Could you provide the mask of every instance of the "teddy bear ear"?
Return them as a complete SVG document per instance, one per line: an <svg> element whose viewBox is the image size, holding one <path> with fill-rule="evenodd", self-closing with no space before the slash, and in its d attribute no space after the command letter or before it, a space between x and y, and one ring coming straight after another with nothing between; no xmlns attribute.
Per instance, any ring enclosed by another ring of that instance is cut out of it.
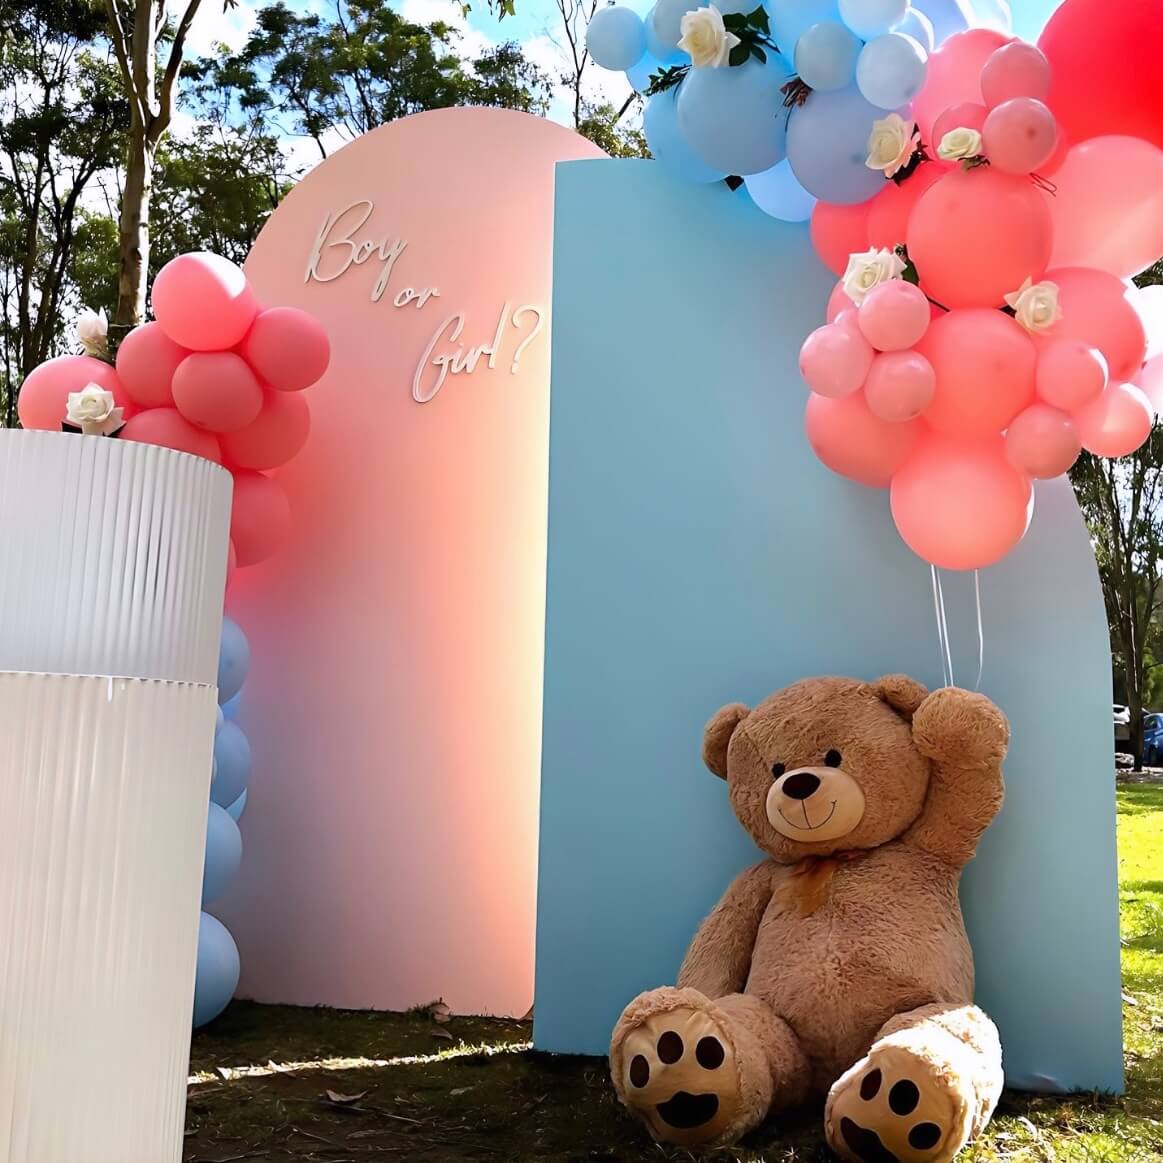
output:
<svg viewBox="0 0 1163 1163"><path fill-rule="evenodd" d="M737 727L750 713L750 709L745 705L737 703L722 707L707 724L704 731L702 754L704 762L709 770L719 778L726 779L728 771L727 764L728 749L732 737Z"/></svg>
<svg viewBox="0 0 1163 1163"><path fill-rule="evenodd" d="M871 684L872 691L910 723L914 715L930 692L920 683L906 675L890 675L881 678Z"/></svg>

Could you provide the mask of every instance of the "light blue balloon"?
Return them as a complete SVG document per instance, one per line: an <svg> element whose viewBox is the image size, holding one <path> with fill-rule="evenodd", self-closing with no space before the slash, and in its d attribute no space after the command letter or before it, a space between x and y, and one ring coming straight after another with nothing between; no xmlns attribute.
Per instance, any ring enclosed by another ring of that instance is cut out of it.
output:
<svg viewBox="0 0 1163 1163"><path fill-rule="evenodd" d="M812 26L802 34L795 46L795 68L800 78L815 91L829 91L849 86L853 81L862 43L848 28L838 21L826 21Z"/></svg>
<svg viewBox="0 0 1163 1163"><path fill-rule="evenodd" d="M221 897L239 871L242 858L242 838L236 821L227 810L212 802L209 807L202 893L202 903L204 907Z"/></svg>
<svg viewBox="0 0 1163 1163"><path fill-rule="evenodd" d="M244 791L240 797L231 805L226 810L229 816L234 820L236 824L239 823L246 810L248 802L248 791Z"/></svg>
<svg viewBox="0 0 1163 1163"><path fill-rule="evenodd" d="M918 41L927 52L932 52L936 44L935 32L932 22L925 13L916 8L911 7L903 20L895 30L911 36Z"/></svg>
<svg viewBox="0 0 1163 1163"><path fill-rule="evenodd" d="M646 32L641 17L631 9L617 5L597 9L589 23L586 35L586 47L591 57L600 67L615 71L623 71L638 63L647 49Z"/></svg>
<svg viewBox="0 0 1163 1163"><path fill-rule="evenodd" d="M684 15L713 1L711 0L658 0L644 19L648 44L648 50L661 58L674 51L681 36L681 22ZM722 15L749 14L761 6L761 0L714 0L715 6Z"/></svg>
<svg viewBox="0 0 1163 1163"><path fill-rule="evenodd" d="M217 681L218 685L218 700L220 704L226 703L240 692L248 673L251 658L249 645L245 635L236 622L226 616L223 620L220 642L220 650Z"/></svg>
<svg viewBox="0 0 1163 1163"><path fill-rule="evenodd" d="M794 60L798 40L808 29L819 23L839 20L838 0L774 0L768 6L772 38L788 61Z"/></svg>
<svg viewBox="0 0 1163 1163"><path fill-rule="evenodd" d="M216 721L215 734L221 729L225 722L225 713L222 706L220 704L216 709Z"/></svg>
<svg viewBox="0 0 1163 1163"><path fill-rule="evenodd" d="M812 94L804 105L793 110L787 134L787 153L793 172L802 186L820 200L838 204L856 204L871 198L883 188L885 180L882 171L867 168L868 141L874 121L883 117L885 112L867 102L854 86L840 91Z"/></svg>
<svg viewBox="0 0 1163 1163"><path fill-rule="evenodd" d="M758 207L771 217L787 222L798 223L808 221L817 200L803 188L795 177L788 162L785 158L777 165L764 173L748 176L744 180L747 191Z"/></svg>
<svg viewBox="0 0 1163 1163"><path fill-rule="evenodd" d="M845 24L857 35L865 40L888 31L901 21L908 10L909 0L839 0L840 15Z"/></svg>
<svg viewBox="0 0 1163 1163"><path fill-rule="evenodd" d="M689 64L689 58L680 53L675 53L663 60L658 59L648 52L638 63L626 72L625 76L637 93L645 93L650 83L651 76L673 66L683 64Z"/></svg>
<svg viewBox="0 0 1163 1163"><path fill-rule="evenodd" d="M234 803L248 787L252 769L252 756L248 739L236 723L228 720L214 740L214 759L216 766L210 794L211 801L224 808Z"/></svg>
<svg viewBox="0 0 1163 1163"><path fill-rule="evenodd" d="M236 720L241 710L242 700L241 692L220 706L225 720Z"/></svg>
<svg viewBox="0 0 1163 1163"><path fill-rule="evenodd" d="M908 103L920 89L925 79L927 64L927 53L920 43L910 36L899 32L891 32L870 40L860 52L856 74L857 86L867 101L883 110L896 109Z"/></svg>
<svg viewBox="0 0 1163 1163"><path fill-rule="evenodd" d="M726 177L725 171L714 169L702 161L689 146L679 129L677 113L677 95L673 90L655 95L647 101L643 114L643 128L650 151L659 164L684 182L707 184Z"/></svg>
<svg viewBox="0 0 1163 1163"><path fill-rule="evenodd" d="M935 45L939 46L951 36L972 27L976 19L973 10L971 0L923 0L919 8L928 17L934 28Z"/></svg>
<svg viewBox="0 0 1163 1163"><path fill-rule="evenodd" d="M738 67L692 69L679 89L677 114L679 127L688 144L705 164L731 175L744 176L769 169L786 156L786 117L781 87L791 78L779 55L772 53L765 64L753 59Z"/></svg>
<svg viewBox="0 0 1163 1163"><path fill-rule="evenodd" d="M241 966L237 945L226 927L214 917L204 912L201 915L197 954L197 969L193 1013L193 1025L195 1029L203 1027L212 1021L224 1011L238 988Z"/></svg>

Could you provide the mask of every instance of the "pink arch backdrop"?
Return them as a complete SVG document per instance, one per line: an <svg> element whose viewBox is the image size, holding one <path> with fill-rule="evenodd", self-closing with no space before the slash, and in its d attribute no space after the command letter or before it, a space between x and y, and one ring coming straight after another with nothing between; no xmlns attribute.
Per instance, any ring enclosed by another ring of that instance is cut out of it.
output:
<svg viewBox="0 0 1163 1163"><path fill-rule="evenodd" d="M314 431L305 451L280 475L297 518L292 543L278 558L240 575L227 604L250 638L255 662L240 716L256 751L243 872L225 913L243 954L242 996L270 1002L398 1009L442 997L458 1012L524 1013L532 1000L546 537L550 277L554 164L602 154L582 138L543 119L501 110L461 109L425 113L381 128L349 145L310 173L269 219L245 267L264 302L304 307L327 326L334 354L326 377L309 393Z"/></svg>

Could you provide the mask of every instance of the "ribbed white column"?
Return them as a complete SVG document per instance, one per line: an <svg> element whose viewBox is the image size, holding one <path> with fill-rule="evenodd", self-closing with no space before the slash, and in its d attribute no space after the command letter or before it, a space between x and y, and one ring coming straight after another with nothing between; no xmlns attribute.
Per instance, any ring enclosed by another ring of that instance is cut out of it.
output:
<svg viewBox="0 0 1163 1163"><path fill-rule="evenodd" d="M230 510L230 476L209 462L160 448L76 435L0 431L0 817L0 1163L180 1163L206 818L216 706L215 682Z"/></svg>

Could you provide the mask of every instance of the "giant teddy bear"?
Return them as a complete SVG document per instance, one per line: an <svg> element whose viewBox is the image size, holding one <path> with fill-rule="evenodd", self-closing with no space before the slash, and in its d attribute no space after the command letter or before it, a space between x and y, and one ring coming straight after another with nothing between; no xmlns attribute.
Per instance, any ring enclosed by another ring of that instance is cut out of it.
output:
<svg viewBox="0 0 1163 1163"><path fill-rule="evenodd" d="M951 687L931 693L909 677L893 676L869 683L842 678L810 678L776 693L752 711L738 703L721 709L705 728L703 758L712 772L725 780L736 816L768 858L739 875L698 930L679 973L678 986L643 993L626 1008L613 1033L610 1060L617 1094L659 1140L687 1147L727 1145L777 1111L826 1092L825 1129L829 1145L844 1158L862 1163L945 1163L985 1127L1001 1094L1003 1080L999 1036L990 1018L973 1005L974 967L959 904L959 875L1003 802L1002 765L1010 733L1005 718L985 697Z"/></svg>

